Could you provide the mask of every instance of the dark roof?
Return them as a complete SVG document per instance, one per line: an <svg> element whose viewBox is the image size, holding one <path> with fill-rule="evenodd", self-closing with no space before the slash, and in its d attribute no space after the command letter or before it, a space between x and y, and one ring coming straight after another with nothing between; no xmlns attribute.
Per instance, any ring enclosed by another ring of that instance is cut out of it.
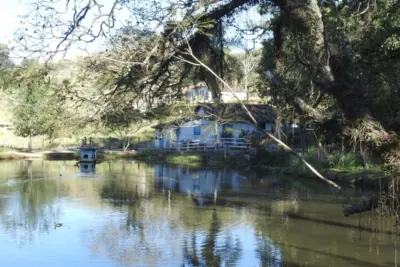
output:
<svg viewBox="0 0 400 267"><path fill-rule="evenodd" d="M218 104L207 103L203 104L199 104L194 107L194 113L197 114L196 118L199 119L203 118L207 118L211 120L219 120L226 123L233 122L246 122L253 123L250 117L247 113L239 103L230 103ZM267 122L274 122L276 119L276 114L274 110L270 105L262 104L247 104L245 105L252 115L261 126ZM195 118L190 119L188 118L183 118L170 122L163 122L156 125L152 126L152 128L157 129L163 129L167 127L179 127L183 123L190 121ZM205 113L206 114L198 114L198 113L202 107Z"/></svg>
<svg viewBox="0 0 400 267"><path fill-rule="evenodd" d="M196 106L195 110L196 114L202 107L206 114L211 115L222 120L231 121L240 121L253 122L248 114L239 103L229 103L216 105L209 103L205 104L200 104ZM258 123L274 122L276 119L276 114L272 106L264 104L245 104L246 108L250 111L251 115L255 118Z"/></svg>
<svg viewBox="0 0 400 267"><path fill-rule="evenodd" d="M167 122L158 123L158 124L151 126L151 128L158 129L163 129L167 127L180 127L182 124L183 123L190 121L190 119L178 119L178 120Z"/></svg>

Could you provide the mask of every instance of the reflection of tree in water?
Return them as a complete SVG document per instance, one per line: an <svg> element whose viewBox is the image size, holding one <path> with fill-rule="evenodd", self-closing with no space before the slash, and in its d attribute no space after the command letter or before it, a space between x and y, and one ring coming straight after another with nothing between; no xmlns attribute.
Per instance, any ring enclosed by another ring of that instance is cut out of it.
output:
<svg viewBox="0 0 400 267"><path fill-rule="evenodd" d="M163 261L164 256L169 260L178 259L179 250L177 245L180 241L176 237L179 235L180 229L171 226L170 222L165 220L165 202L162 198L149 200L141 199L129 206L122 206L121 208L124 212L115 218L106 219L93 229L84 229L82 233L85 243L92 249L93 253L106 256L119 266L131 266L139 263L143 265L156 266ZM126 217L126 208L128 213Z"/></svg>
<svg viewBox="0 0 400 267"><path fill-rule="evenodd" d="M56 220L60 213L59 208L54 204L54 200L58 197L58 187L56 181L43 180L38 181L28 181L18 185L18 191L14 193L13 197L8 199L6 210L10 211L3 215L1 221L2 227L6 232L10 234L15 238L19 239L21 243L29 243L34 241L34 236L38 233L47 233L52 229L53 223Z"/></svg>
<svg viewBox="0 0 400 267"><path fill-rule="evenodd" d="M264 236L257 236L257 246L256 253L259 258L261 262L261 266L266 267L274 267L281 266L282 264L281 254L280 249L276 247L276 246L272 241L271 239L263 237Z"/></svg>
<svg viewBox="0 0 400 267"><path fill-rule="evenodd" d="M234 266L240 258L242 253L241 243L237 238L236 240L229 234L227 235L223 244L218 246L217 239L221 231L221 222L218 218L216 209L214 207L212 214L212 220L205 241L201 245L201 256L198 255L197 246L197 241L198 237L196 231L193 230L189 237L190 241L189 243L186 239L183 245L183 249L185 262L191 266Z"/></svg>
<svg viewBox="0 0 400 267"><path fill-rule="evenodd" d="M108 178L106 182L103 186L101 190L101 198L113 201L115 204L120 203L120 204L125 203L125 204L137 202L140 199L149 197L153 188L153 182L148 180L145 174L136 174L132 175L131 173L126 172L122 173L110 173Z"/></svg>
<svg viewBox="0 0 400 267"><path fill-rule="evenodd" d="M9 196L3 201L2 214L0 221L1 227L7 233L19 240L22 244L32 242L37 234L47 233L52 229L54 221L59 217L60 211L54 201L62 195L59 194L66 194L69 190L61 183L57 179L51 179L48 177L58 177L61 165L53 163L44 163L44 161L27 161L21 161L5 164L4 166L7 171L0 174L0 180L5 181L0 188L0 193Z"/></svg>
<svg viewBox="0 0 400 267"><path fill-rule="evenodd" d="M216 239L221 227L221 223L218 219L216 209L213 209L212 216L212 221L210 225L210 229L205 241L202 247L202 255L205 260L206 266L220 266L221 260L221 258L219 254L215 253L216 251Z"/></svg>

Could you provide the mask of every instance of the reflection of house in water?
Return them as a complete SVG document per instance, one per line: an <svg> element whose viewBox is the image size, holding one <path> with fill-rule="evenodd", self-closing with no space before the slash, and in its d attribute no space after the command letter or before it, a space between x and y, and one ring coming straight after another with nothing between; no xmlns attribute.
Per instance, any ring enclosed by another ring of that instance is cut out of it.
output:
<svg viewBox="0 0 400 267"><path fill-rule="evenodd" d="M161 188L168 189L174 192L178 192L193 196L200 206L204 204L204 199L202 198L216 197L217 193L223 190L238 192L245 179L245 177L234 171L222 170L220 171L216 170L194 169L190 169L185 167L181 167L161 165L156 165L154 169L155 171L155 184Z"/></svg>
<svg viewBox="0 0 400 267"><path fill-rule="evenodd" d="M83 173L95 173L95 165L97 164L93 163L81 163L80 166L80 172Z"/></svg>

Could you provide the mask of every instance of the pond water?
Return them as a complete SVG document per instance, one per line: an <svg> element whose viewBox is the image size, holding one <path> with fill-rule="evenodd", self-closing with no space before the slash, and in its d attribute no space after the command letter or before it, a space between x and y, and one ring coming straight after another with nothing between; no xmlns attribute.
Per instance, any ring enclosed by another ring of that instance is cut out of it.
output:
<svg viewBox="0 0 400 267"><path fill-rule="evenodd" d="M393 219L378 219L368 214L343 217L341 199L329 188L318 180L281 176L260 172L247 171L243 173L226 169L212 170L144 164L132 161L120 161L106 162L93 166L74 167L74 161L2 161L0 165L0 256L1 266L158 266L366 266L397 266L399 237L393 231ZM352 189L347 189L348 195L357 196L365 193ZM61 223L62 227L55 227L55 223Z"/></svg>

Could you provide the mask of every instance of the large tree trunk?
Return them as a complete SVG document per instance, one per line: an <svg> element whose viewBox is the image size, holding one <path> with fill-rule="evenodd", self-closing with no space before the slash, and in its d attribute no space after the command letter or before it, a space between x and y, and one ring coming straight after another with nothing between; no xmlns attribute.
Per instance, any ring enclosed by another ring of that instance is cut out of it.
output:
<svg viewBox="0 0 400 267"><path fill-rule="evenodd" d="M320 74L319 79L313 82L319 87L321 93L328 94L335 99L349 123L349 127L345 128L343 133L352 138L352 141L361 142L367 146L372 148L384 158L388 164L395 165L400 163L399 142L383 127L381 123L374 118L371 112L362 89L350 74L349 65L345 56L340 54L338 45L325 38L324 26L325 27L321 11L318 0L313 0L305 1L301 4L290 0L273 0L281 8L281 15L284 22L282 24L285 29L280 29L280 34L286 31L301 32L302 36L309 40L307 50L309 51L304 62L312 62L308 67ZM286 99L297 109L320 122L325 119L323 115L312 108L299 98L291 96ZM274 37L280 39L278 43L281 44L286 41L279 34Z"/></svg>

